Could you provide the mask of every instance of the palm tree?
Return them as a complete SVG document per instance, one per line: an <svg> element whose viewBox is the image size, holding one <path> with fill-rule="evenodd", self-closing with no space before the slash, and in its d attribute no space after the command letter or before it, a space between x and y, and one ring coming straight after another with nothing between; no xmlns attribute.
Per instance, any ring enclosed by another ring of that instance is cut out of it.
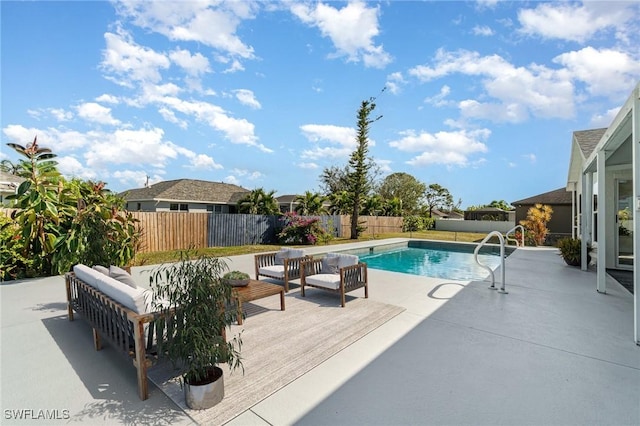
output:
<svg viewBox="0 0 640 426"><path fill-rule="evenodd" d="M240 213L270 215L274 215L279 213L279 209L278 204L274 196L275 192L274 190L267 192L265 192L263 188L257 188L250 192L238 201L237 205Z"/></svg>
<svg viewBox="0 0 640 426"><path fill-rule="evenodd" d="M326 210L323 204L325 200L324 196L318 193L313 193L307 190L304 195L298 196L294 199L294 202L298 203L295 208L295 210L298 214L307 216L314 215L321 215L326 213Z"/></svg>
<svg viewBox="0 0 640 426"><path fill-rule="evenodd" d="M363 203L362 208L362 214L372 216L380 215L383 211L384 202L380 196L376 195L371 196L366 198Z"/></svg>
<svg viewBox="0 0 640 426"><path fill-rule="evenodd" d="M14 175L17 175L19 170L19 165L17 164L12 163L9 159L4 159L0 161L0 171Z"/></svg>
<svg viewBox="0 0 640 426"><path fill-rule="evenodd" d="M330 203L329 212L332 214L344 215L349 214L349 204L350 197L347 191L344 190L339 192L330 194L328 198Z"/></svg>

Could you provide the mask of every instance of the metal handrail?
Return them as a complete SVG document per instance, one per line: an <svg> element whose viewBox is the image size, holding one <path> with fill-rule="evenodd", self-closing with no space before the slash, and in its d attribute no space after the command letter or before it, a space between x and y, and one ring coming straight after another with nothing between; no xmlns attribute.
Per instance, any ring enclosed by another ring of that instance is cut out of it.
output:
<svg viewBox="0 0 640 426"><path fill-rule="evenodd" d="M495 278L493 270L489 267L479 262L478 258L478 254L480 249L492 236L498 236L500 243L501 271L502 285L498 292L504 294L508 293L505 289L505 241L503 236L500 232L496 231L491 231L478 245L474 251L474 258L476 262L480 267L484 268L490 272L492 282L489 289L495 290Z"/></svg>
<svg viewBox="0 0 640 426"><path fill-rule="evenodd" d="M524 244L525 231L524 227L521 225L516 225L508 231L506 232L505 237L506 241L514 241L516 244L516 246L519 246L516 238L509 238L509 234L513 232L515 232L516 229L520 228L521 230L521 246L524 247L525 243Z"/></svg>

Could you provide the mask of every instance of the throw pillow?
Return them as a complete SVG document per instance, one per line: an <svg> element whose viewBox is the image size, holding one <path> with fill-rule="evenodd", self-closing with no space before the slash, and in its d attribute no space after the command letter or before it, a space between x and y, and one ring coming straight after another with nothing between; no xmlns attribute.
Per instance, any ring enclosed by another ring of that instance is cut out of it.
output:
<svg viewBox="0 0 640 426"><path fill-rule="evenodd" d="M286 250L281 250L275 254L275 264L278 265L284 265L284 259L288 258L288 251Z"/></svg>
<svg viewBox="0 0 640 426"><path fill-rule="evenodd" d="M326 257L322 259L321 268L321 273L326 274L338 274L339 272L338 261L340 260L336 257Z"/></svg>
<svg viewBox="0 0 640 426"><path fill-rule="evenodd" d="M123 269L113 265L109 266L109 276L135 289L137 286L135 282L129 273Z"/></svg>
<svg viewBox="0 0 640 426"><path fill-rule="evenodd" d="M95 265L91 268L107 276L109 276L109 269L103 266L99 265Z"/></svg>

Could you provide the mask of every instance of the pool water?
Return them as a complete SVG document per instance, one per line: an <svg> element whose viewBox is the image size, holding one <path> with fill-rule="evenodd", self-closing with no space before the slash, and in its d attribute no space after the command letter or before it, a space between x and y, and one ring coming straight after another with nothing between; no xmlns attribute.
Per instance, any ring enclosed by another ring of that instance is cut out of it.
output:
<svg viewBox="0 0 640 426"><path fill-rule="evenodd" d="M371 268L431 277L458 280L483 280L489 275L488 271L477 264L474 259L473 251L449 250L443 247L435 248L422 248L408 247L406 248L399 248L372 254L360 256L360 260L366 263ZM495 270L500 264L501 259L499 253L480 253L477 258L481 263Z"/></svg>

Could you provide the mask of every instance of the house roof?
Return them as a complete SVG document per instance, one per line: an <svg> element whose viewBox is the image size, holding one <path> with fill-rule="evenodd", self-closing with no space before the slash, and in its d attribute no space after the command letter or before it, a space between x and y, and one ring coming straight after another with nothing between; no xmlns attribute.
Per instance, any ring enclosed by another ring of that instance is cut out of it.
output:
<svg viewBox="0 0 640 426"><path fill-rule="evenodd" d="M572 205L572 196L571 192L567 191L565 187L563 187L558 189L513 202L511 204L515 206L520 205L531 205L539 203L541 204L556 205L565 204Z"/></svg>
<svg viewBox="0 0 640 426"><path fill-rule="evenodd" d="M294 202L298 195L292 194L287 194L289 195L284 195L277 197L276 198L277 202L280 203L290 203Z"/></svg>
<svg viewBox="0 0 640 426"><path fill-rule="evenodd" d="M574 131L573 134L574 140L577 142L582 152L585 159L591 154L604 134L608 128L599 128L597 129Z"/></svg>
<svg viewBox="0 0 640 426"><path fill-rule="evenodd" d="M159 182L144 188L131 189L120 194L127 201L170 201L193 202L203 202L223 204L236 204L240 198L250 191L237 185L219 182L214 182L190 179L179 179L174 180Z"/></svg>
<svg viewBox="0 0 640 426"><path fill-rule="evenodd" d="M15 175L0 170L0 192L5 193L15 193L17 188L25 179L19 176Z"/></svg>

